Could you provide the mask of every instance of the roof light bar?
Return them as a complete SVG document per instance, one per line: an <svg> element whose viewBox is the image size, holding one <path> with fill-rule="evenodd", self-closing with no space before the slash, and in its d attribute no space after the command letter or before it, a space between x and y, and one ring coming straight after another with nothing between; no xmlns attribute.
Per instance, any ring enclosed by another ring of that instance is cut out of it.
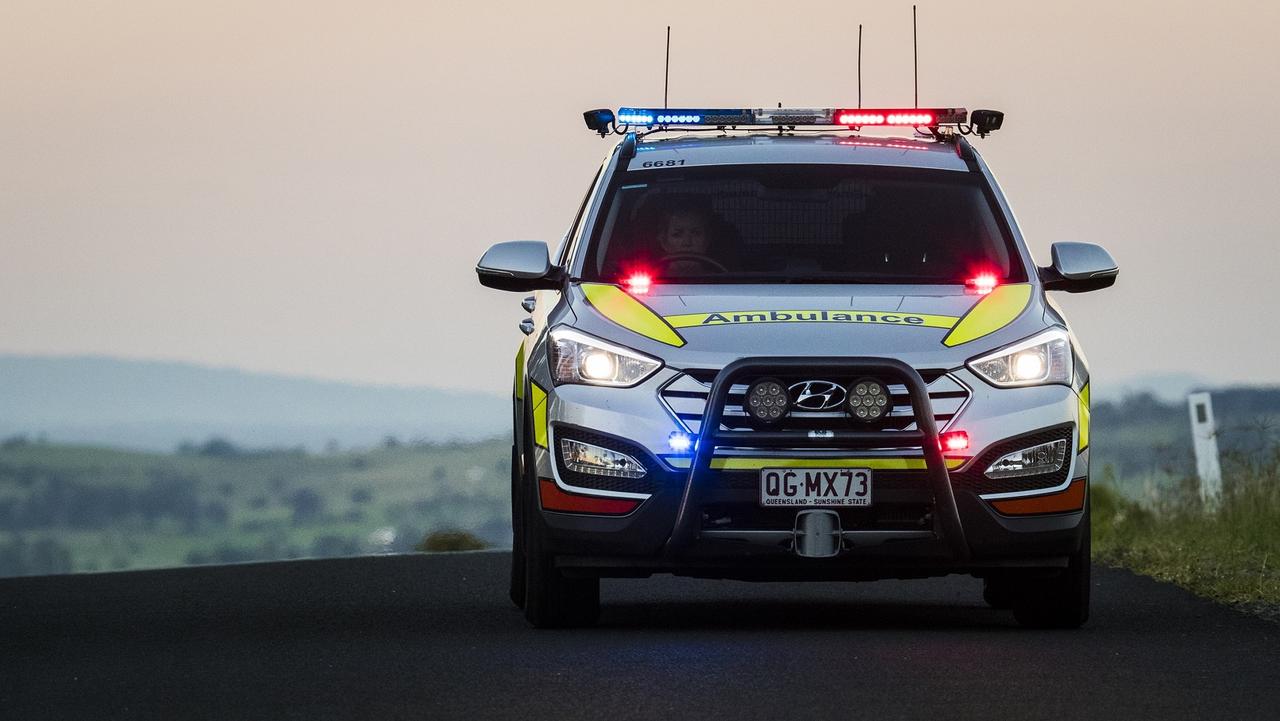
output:
<svg viewBox="0 0 1280 721"><path fill-rule="evenodd" d="M687 108L669 108L665 109L624 107L619 109L615 119L620 126L644 127L719 126L795 126L802 125L859 127L876 126L933 127L965 123L968 112L963 108L844 109L834 108L701 109Z"/></svg>

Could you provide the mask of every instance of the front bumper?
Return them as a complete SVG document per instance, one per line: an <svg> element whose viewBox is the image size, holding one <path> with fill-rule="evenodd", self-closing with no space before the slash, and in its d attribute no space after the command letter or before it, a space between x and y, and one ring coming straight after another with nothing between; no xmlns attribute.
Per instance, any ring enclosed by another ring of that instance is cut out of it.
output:
<svg viewBox="0 0 1280 721"><path fill-rule="evenodd" d="M1080 545L1086 501L1066 511L1025 515L1002 513L995 504L1049 496L1045 489L993 490L961 481L981 473L972 468L1002 442L1036 428L1065 428L1075 450L1078 399L1066 386L998 390L967 378L974 392L962 412L949 421L951 428L964 428L978 452L966 458L946 457L940 452L932 412L917 412L918 428L886 438L888 432L847 432L811 451L812 442L790 435L753 433L749 439L723 430L715 417L735 376L756 375L791 364L891 375L904 381L916 410L931 408L921 376L907 365L888 359L772 359L741 360L721 370L713 386L697 453L687 461L663 453L666 438L677 426L656 400L656 389L671 379L661 376L625 393L573 386L561 387L548 405L549 449L556 449L556 437L587 431L612 435L632 449L652 471L650 487L608 492L573 484L546 449L537 454L539 477L567 494L635 500L635 508L623 516L542 511L549 545L566 569L597 575L643 575L655 572L742 578L856 578L909 577L957 572L987 573L995 569L1060 568ZM833 458L853 451L871 458L900 458L906 467L878 474L875 512L842 511L842 550L834 559L798 558L786 521L796 513L785 509L749 510L759 500L750 460L761 454ZM1052 492L1087 488L1087 453L1070 453L1064 479ZM711 516L729 507L744 510L724 527L713 527Z"/></svg>

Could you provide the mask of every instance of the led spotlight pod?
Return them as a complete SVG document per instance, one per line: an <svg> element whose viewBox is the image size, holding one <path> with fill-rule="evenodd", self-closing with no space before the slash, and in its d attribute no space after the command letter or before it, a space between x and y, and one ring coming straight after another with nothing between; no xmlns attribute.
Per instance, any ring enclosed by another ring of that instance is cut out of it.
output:
<svg viewBox="0 0 1280 721"><path fill-rule="evenodd" d="M999 111L983 109L973 110L973 112L970 117L974 130L980 137L984 137L990 133L1001 128L1004 117L1004 113Z"/></svg>
<svg viewBox="0 0 1280 721"><path fill-rule="evenodd" d="M787 387L777 380L770 378L764 378L756 381L749 386L743 401L743 408L751 418L760 424L771 424L779 422L787 413L790 405Z"/></svg>
<svg viewBox="0 0 1280 721"><path fill-rule="evenodd" d="M853 419L860 422L869 423L875 422L884 418L892 408L888 388L881 382L873 378L863 378L849 384L846 403L846 410Z"/></svg>
<svg viewBox="0 0 1280 721"><path fill-rule="evenodd" d="M583 112L585 125L590 129L603 137L609 133L615 121L615 116L612 110L608 109L594 109Z"/></svg>

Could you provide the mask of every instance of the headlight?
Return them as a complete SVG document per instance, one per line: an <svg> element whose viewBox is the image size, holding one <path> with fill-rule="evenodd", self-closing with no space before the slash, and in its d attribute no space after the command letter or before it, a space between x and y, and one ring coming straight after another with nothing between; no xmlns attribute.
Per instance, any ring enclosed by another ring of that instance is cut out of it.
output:
<svg viewBox="0 0 1280 721"><path fill-rule="evenodd" d="M1052 384L1070 384L1073 377L1073 355L1070 341L1065 329L1055 328L995 352L969 361L968 367L991 384L1002 387L1030 386Z"/></svg>
<svg viewBox="0 0 1280 721"><path fill-rule="evenodd" d="M549 358L553 379L558 384L570 383L622 387L635 386L663 366L659 360L568 328L559 327L550 331Z"/></svg>

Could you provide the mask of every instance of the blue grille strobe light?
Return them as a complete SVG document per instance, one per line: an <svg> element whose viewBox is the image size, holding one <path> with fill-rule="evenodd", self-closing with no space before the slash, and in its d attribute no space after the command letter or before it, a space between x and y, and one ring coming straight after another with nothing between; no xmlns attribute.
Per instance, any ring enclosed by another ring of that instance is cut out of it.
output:
<svg viewBox="0 0 1280 721"><path fill-rule="evenodd" d="M668 441L670 449L675 453L679 454L688 453L694 449L696 442L694 438L688 434L680 431L674 431L669 436Z"/></svg>

